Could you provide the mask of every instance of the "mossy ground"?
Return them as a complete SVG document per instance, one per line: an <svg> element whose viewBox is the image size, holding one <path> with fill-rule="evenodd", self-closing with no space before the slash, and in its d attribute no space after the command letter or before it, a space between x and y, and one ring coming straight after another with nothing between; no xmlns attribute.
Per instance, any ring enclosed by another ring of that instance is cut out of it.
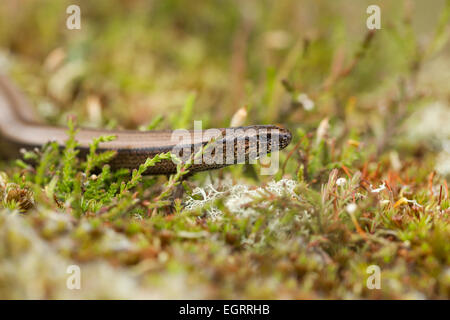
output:
<svg viewBox="0 0 450 320"><path fill-rule="evenodd" d="M186 191L183 201L171 202L170 196L185 171L170 178L141 176L146 167L159 159L149 160L139 171L112 171L102 164L112 155L96 153L96 140L87 161L76 160L76 141L70 139L64 151L50 144L42 150L30 150L23 156L36 162L33 167L20 159L0 162L0 298L310 298L368 299L450 298L449 157L444 148L449 139L450 54L448 45L450 1L436 1L431 5L416 1L382 1L382 29L369 33L365 24L367 3L348 1L195 1L80 1L83 30L73 31L65 29L67 1L48 0L0 3L0 63L32 99L40 114L50 123L67 125L67 114L75 114L78 125L117 128L192 128L194 120L202 120L204 128L229 126L231 117L244 106L248 114L238 119L244 124L281 123L293 132L292 144L280 154L280 169L274 176L260 176L261 165L241 165L196 175L183 184ZM66 266L79 264L82 274L82 290L68 290ZM381 289L370 290L366 285L370 264L381 268Z"/></svg>

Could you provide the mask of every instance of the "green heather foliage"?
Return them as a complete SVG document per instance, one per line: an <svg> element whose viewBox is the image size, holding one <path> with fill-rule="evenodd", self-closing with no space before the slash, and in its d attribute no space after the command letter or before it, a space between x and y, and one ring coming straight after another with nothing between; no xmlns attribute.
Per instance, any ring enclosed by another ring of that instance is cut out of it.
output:
<svg viewBox="0 0 450 320"><path fill-rule="evenodd" d="M450 57L450 1L381 1L383 29L372 32L365 28L367 1L201 1L189 2L189 14L184 0L82 1L82 30L65 30L65 9L71 1L25 0L22 6L0 4L0 67L5 65L13 79L23 88L47 122L68 127L68 139L63 148L51 142L39 150L25 150L20 160L0 161L0 298L229 298L446 299L450 298L450 240L449 155L444 146L450 141L448 108ZM229 126L231 117L243 106L248 112L242 124L282 124L291 130L293 137L290 147L280 153L280 168L274 176L259 175L263 164L231 166L217 171L188 175L194 157L184 164L168 153L147 160L134 170L112 170L107 163L116 153L99 151L101 144L115 139L114 135L94 139L85 158L79 159L75 135L79 126L144 129L192 128L195 120L203 120L203 128ZM170 177L144 176L146 169L170 158L178 163L178 172ZM78 264L83 272L83 290L66 290L67 265ZM366 286L371 264L381 268L381 290L371 290ZM174 199L181 187L184 191L183 199Z"/></svg>

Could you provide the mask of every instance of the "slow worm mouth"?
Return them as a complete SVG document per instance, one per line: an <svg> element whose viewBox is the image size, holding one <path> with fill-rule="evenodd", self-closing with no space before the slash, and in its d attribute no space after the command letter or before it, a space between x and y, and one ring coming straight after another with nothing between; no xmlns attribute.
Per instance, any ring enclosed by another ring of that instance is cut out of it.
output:
<svg viewBox="0 0 450 320"><path fill-rule="evenodd" d="M290 143L292 139L292 135L290 131L288 129L280 127L278 127L279 131L280 131L279 136L279 150L281 150L287 147Z"/></svg>
<svg viewBox="0 0 450 320"><path fill-rule="evenodd" d="M288 129L278 126L268 126L270 130L259 135L259 140L263 143L267 142L270 147L269 152L274 151L278 151L283 149L287 147L290 143L292 139L292 134Z"/></svg>

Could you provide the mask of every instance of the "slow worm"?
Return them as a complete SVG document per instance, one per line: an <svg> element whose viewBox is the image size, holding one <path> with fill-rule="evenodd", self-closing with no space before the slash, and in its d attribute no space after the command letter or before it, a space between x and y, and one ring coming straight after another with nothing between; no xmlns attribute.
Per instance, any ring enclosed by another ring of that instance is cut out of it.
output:
<svg viewBox="0 0 450 320"><path fill-rule="evenodd" d="M38 121L33 109L25 97L6 76L0 75L0 153L9 157L16 157L21 148L31 148L40 147L53 140L63 147L68 137L66 128L45 125ZM76 138L79 144L80 156L86 155L93 138L106 135L113 135L117 138L113 141L101 143L98 151L111 150L116 150L116 155L109 163L113 169L122 168L135 169L149 157L172 151L176 146L180 146L180 141L174 140L174 131L169 130L157 131L109 130L84 128L77 131ZM245 150L245 162L249 162L252 158L248 155L253 151L257 158L267 153L283 149L290 143L291 135L288 130L274 125L255 125L246 127L195 131L185 131L189 142L182 142L182 147L193 151L200 146L205 145L212 140L216 143L221 142L234 150L234 156L238 155L236 150ZM176 172L176 165L170 160L165 160L149 168L146 174L171 174ZM231 162L220 163L204 161L194 164L190 168L190 173L220 168L239 161L235 160ZM224 134L218 138L217 132ZM249 143L253 141L257 144Z"/></svg>

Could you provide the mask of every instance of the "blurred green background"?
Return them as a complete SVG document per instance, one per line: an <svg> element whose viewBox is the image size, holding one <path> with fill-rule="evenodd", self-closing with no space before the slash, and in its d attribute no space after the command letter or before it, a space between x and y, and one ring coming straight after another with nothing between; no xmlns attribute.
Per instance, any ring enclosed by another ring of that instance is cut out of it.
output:
<svg viewBox="0 0 450 320"><path fill-rule="evenodd" d="M324 93L321 87L333 71L333 65L350 63L360 47L368 31L366 27L366 8L372 1L195 1L141 1L137 0L117 1L64 1L34 0L8 1L0 3L0 43L2 56L15 60L13 71L25 89L33 94L39 103L43 100L59 109L77 111L83 114L88 96L94 94L100 97L107 119L116 119L122 126L133 127L147 123L157 116L165 116L163 127L192 125L192 119L179 119L180 111L190 93L196 93L195 112L192 118L205 121L206 126L227 126L231 117L240 107L248 106L251 114L247 123L265 123L276 122L303 126L305 122L325 116L340 117L343 106L351 96L362 95L356 110L364 113L377 102L373 95L385 96L402 75L409 72L417 54L415 44L426 46L433 38L438 20L444 8L444 1L378 1L382 11L382 27L352 77L348 77ZM297 90L321 99L316 103L318 111L312 115L301 110L289 110L292 97L281 85L281 79L288 79ZM66 7L70 4L81 5L82 30L68 30L66 26ZM448 81L439 83L445 88L433 88L443 94L448 94ZM440 72L448 73L448 59L439 68ZM365 126L364 117L358 124Z"/></svg>

